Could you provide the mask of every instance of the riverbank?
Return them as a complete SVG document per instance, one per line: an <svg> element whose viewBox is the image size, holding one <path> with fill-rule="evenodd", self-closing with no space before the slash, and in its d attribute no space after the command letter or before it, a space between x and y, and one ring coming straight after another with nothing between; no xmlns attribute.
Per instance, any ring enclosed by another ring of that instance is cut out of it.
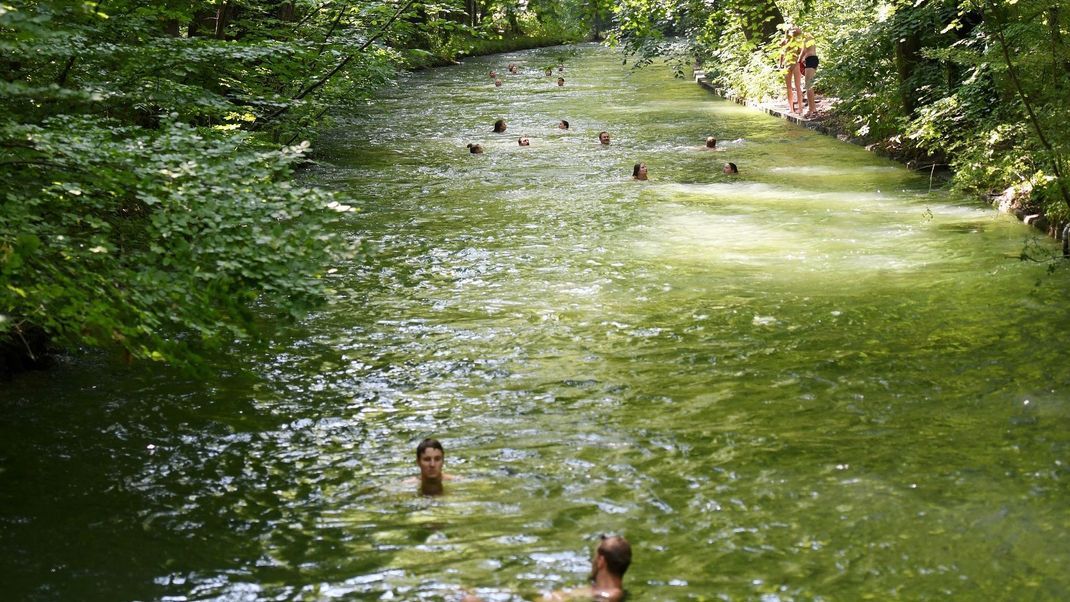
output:
<svg viewBox="0 0 1070 602"><path fill-rule="evenodd" d="M853 135L845 125L836 119L835 108L838 99L824 96L817 96L818 109L816 118L807 118L790 111L786 101L779 99L761 102L741 97L717 86L707 78L703 69L696 65L693 70L694 81L702 87L723 98L849 143L861 146L871 152L900 162L912 170L929 173L930 181L945 183L951 179L952 173L947 157L930 155L918 148L895 140L873 139ZM1068 254L1068 224L1057 220L1049 220L1040 207L1031 200L1031 185L1016 186L1012 185L999 193L978 194L979 198L985 200L1000 212L1013 214L1022 222L1047 233L1050 237L1063 242L1064 255Z"/></svg>
<svg viewBox="0 0 1070 602"><path fill-rule="evenodd" d="M846 127L836 121L834 110L838 99L819 95L815 98L818 109L816 117L809 119L791 111L784 100L778 99L764 102L742 97L717 86L706 77L704 70L696 66L693 70L694 81L702 87L723 98L838 139L842 141L861 146L878 155L894 159L903 163L909 168L915 170L931 170L935 174L939 172L943 182L949 173L945 158L931 156L916 148L903 144L895 144L885 140L870 139L851 134Z"/></svg>

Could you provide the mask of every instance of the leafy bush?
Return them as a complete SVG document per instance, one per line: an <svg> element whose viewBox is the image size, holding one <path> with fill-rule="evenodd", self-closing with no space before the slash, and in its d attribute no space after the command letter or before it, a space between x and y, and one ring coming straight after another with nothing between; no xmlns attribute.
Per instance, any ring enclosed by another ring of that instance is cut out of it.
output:
<svg viewBox="0 0 1070 602"><path fill-rule="evenodd" d="M250 335L252 304L262 297L277 311L295 315L322 298L324 266L350 254L332 225L350 209L325 191L297 187L290 184L291 167L307 149L303 146L279 149L254 148L246 137L196 129L170 119L151 132L98 118L56 117L39 126L8 124L0 132L6 147L22 141L0 188L0 272L4 285L0 292L1 328L7 330L34 325L44 329L64 345L120 346L134 357L184 362L202 345L217 345Z"/></svg>

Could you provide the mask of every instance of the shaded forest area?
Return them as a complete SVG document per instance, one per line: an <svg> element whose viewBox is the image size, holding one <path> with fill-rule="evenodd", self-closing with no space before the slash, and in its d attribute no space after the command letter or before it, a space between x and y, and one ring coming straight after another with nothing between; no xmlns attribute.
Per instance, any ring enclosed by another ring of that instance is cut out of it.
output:
<svg viewBox="0 0 1070 602"><path fill-rule="evenodd" d="M447 63L464 56L604 37L640 67L666 56L681 70L698 59L719 85L751 99L783 94L776 62L785 25L798 24L815 37L821 59L819 93L841 99L832 118L844 130L952 169L954 187L987 194L1014 187L1021 201L1058 224L1070 217L1070 193L1065 175L1070 144L1066 103L1070 89L1070 10L1053 0L896 0L882 3L869 0L448 0L441 2L227 0L203 1L56 0L0 4L0 149L0 374L43 364L50 348L96 347L113 350L128 360L153 360L194 367L206 354L263 332L267 324L298 315L331 295L325 274L337 262L358 260L365 250L335 223L358 219L349 200L329 191L296 186L291 177L334 112L352 110L405 69Z"/></svg>

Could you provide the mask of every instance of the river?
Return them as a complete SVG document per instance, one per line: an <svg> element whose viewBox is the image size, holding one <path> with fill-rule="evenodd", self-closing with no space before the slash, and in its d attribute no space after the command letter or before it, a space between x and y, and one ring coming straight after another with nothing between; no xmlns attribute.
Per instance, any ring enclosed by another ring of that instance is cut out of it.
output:
<svg viewBox="0 0 1070 602"><path fill-rule="evenodd" d="M635 560L624 581L632 600L1060 600L1070 592L1070 430L1069 271L1018 258L1024 249L1041 258L1056 251L1054 242L972 200L930 187L929 178L858 148L716 98L658 65L634 72L611 50L588 45L517 52L414 74L339 121L318 145L320 164L302 179L352 194L359 208L346 231L370 251L366 259L331 269L334 302L264 341L240 345L208 375L192 378L158 366L120 367L93 356L71 356L50 372L23 375L0 392L0 537L6 594L17 600L456 600L463 589L503 602L583 583L599 533L621 533L633 543ZM414 445L428 435L446 446L447 495L428 499L414 494ZM631 181L636 162L648 164L650 181ZM564 87L542 71L563 62ZM720 153L700 149L709 134L719 138ZM498 117L509 123L505 135L490 132ZM737 177L721 173L726 160L740 166ZM482 143L485 154L469 155L466 143ZM497 89L486 74L493 68L504 80Z"/></svg>

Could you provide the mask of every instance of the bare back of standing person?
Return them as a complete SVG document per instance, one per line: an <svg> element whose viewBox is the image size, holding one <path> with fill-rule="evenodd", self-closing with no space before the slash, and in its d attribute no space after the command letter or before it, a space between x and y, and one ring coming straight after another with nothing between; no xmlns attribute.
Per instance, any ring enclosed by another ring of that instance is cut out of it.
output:
<svg viewBox="0 0 1070 602"><path fill-rule="evenodd" d="M797 60L800 51L801 29L797 27L789 27L785 33L785 37L781 44L781 52L777 63L783 71L786 89L788 110L789 113L802 112L803 104L801 81L801 73ZM798 109L795 108L798 103Z"/></svg>
<svg viewBox="0 0 1070 602"><path fill-rule="evenodd" d="M806 110L802 111L805 118L811 118L817 115L817 110L815 102L814 80L819 61L816 50L816 42L812 35L803 32L799 29L800 49L797 61L798 67L805 80L805 99L800 99L800 102Z"/></svg>

